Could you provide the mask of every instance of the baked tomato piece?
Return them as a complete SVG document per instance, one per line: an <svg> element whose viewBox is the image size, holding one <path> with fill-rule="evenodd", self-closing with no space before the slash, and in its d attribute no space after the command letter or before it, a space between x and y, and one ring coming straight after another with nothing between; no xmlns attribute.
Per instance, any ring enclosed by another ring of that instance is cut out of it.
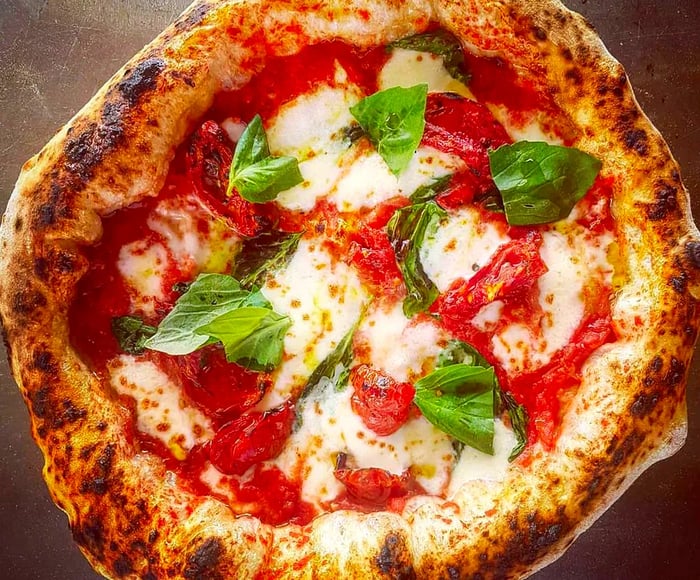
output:
<svg viewBox="0 0 700 580"><path fill-rule="evenodd" d="M383 296L397 296L403 293L403 279L397 264L394 250L385 231L379 230L362 224L350 237L351 241L348 254L347 261L355 267L362 281Z"/></svg>
<svg viewBox="0 0 700 580"><path fill-rule="evenodd" d="M235 189L228 196L229 172L233 157L233 147L226 133L215 121L207 120L193 135L185 157L185 165L187 174L195 191L212 212L223 217L238 234L244 237L253 237L270 228L275 223L275 211L273 205L252 203L242 198Z"/></svg>
<svg viewBox="0 0 700 580"><path fill-rule="evenodd" d="M264 396L271 383L269 374L250 370L226 360L223 349L213 346L188 355L176 357L177 363L180 369L185 391L192 401L206 414L215 421L219 422L237 417L258 403Z"/></svg>
<svg viewBox="0 0 700 580"><path fill-rule="evenodd" d="M295 416L293 403L288 401L279 407L265 412L248 411L238 418L226 424L219 429L212 440L210 450L210 461L221 472L227 474L241 475L250 467L262 461L272 459L280 453L291 432Z"/></svg>
<svg viewBox="0 0 700 580"><path fill-rule="evenodd" d="M453 93L430 93L427 98L425 117L426 122L422 142L440 151L457 156L465 162L467 169L455 175L447 190L437 197L438 203L446 208L454 208L469 202L473 199L496 189L490 171L488 152L512 141L504 128L485 105Z"/></svg>
<svg viewBox="0 0 700 580"><path fill-rule="evenodd" d="M376 434L382 436L390 435L398 430L409 418L415 393L415 389L410 383L398 382L385 373L373 369L365 364L352 368L350 378L354 391L351 400L352 409L362 420L365 425Z"/></svg>

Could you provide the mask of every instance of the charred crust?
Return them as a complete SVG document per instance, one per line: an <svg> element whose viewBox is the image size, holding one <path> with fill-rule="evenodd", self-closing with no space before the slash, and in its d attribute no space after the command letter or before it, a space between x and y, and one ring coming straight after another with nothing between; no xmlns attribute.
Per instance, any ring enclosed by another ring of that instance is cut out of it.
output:
<svg viewBox="0 0 700 580"><path fill-rule="evenodd" d="M669 279L669 283L675 292L682 295L686 292L688 284L688 276L686 272L682 272L675 276L674 276Z"/></svg>
<svg viewBox="0 0 700 580"><path fill-rule="evenodd" d="M659 400L659 395L655 393L641 393L630 406L630 411L632 415L639 418L643 418L649 415L655 408Z"/></svg>
<svg viewBox="0 0 700 580"><path fill-rule="evenodd" d="M47 386L42 386L30 395L30 401L32 409L32 414L39 419L45 419L51 408L50 404L49 389Z"/></svg>
<svg viewBox="0 0 700 580"><path fill-rule="evenodd" d="M447 575L449 580L459 580L461 579L461 575L459 569L453 566L447 566Z"/></svg>
<svg viewBox="0 0 700 580"><path fill-rule="evenodd" d="M623 142L627 148L636 152L641 156L646 156L648 152L648 137L646 131L642 129L628 129L623 134Z"/></svg>
<svg viewBox="0 0 700 580"><path fill-rule="evenodd" d="M95 517L80 525L74 525L72 529L72 534L75 541L81 546L85 548L91 553L96 555L102 559L104 553L106 541L104 531L104 525L99 517Z"/></svg>
<svg viewBox="0 0 700 580"><path fill-rule="evenodd" d="M23 226L23 221L21 217L17 217L15 220L14 224L14 228L15 232L19 233L22 230Z"/></svg>
<svg viewBox="0 0 700 580"><path fill-rule="evenodd" d="M566 60L570 62L573 61L573 55L571 50L567 47L561 50L562 57Z"/></svg>
<svg viewBox="0 0 700 580"><path fill-rule="evenodd" d="M128 104L133 106L138 102L142 95L155 89L157 85L158 78L165 68L165 62L159 58L152 57L141 62L132 70L116 85L116 89Z"/></svg>
<svg viewBox="0 0 700 580"><path fill-rule="evenodd" d="M685 376L686 367L685 363L675 357L671 357L669 368L664 377L664 384L671 389L675 389L680 384L681 384Z"/></svg>
<svg viewBox="0 0 700 580"><path fill-rule="evenodd" d="M15 293L12 299L12 308L15 313L20 316L27 316L33 313L34 311L47 305L47 299L42 293L29 287L26 288Z"/></svg>
<svg viewBox="0 0 700 580"><path fill-rule="evenodd" d="M159 534L158 530L153 529L155 530L151 530L148 535L147 540L149 544L153 544L158 538Z"/></svg>
<svg viewBox="0 0 700 580"><path fill-rule="evenodd" d="M114 573L118 577L123 577L130 574L134 572L134 569L132 564L128 557L123 554L114 561L113 568Z"/></svg>
<svg viewBox="0 0 700 580"><path fill-rule="evenodd" d="M219 538L212 537L204 541L192 554L188 556L183 572L184 579L193 580L220 580L222 577L218 570L219 564L223 551L223 546Z"/></svg>
<svg viewBox="0 0 700 580"><path fill-rule="evenodd" d="M90 477L82 482L80 490L83 493L90 493L101 496L107 493L109 486L109 477L111 473L114 456L116 451L114 444L108 444L95 463L92 474Z"/></svg>
<svg viewBox="0 0 700 580"><path fill-rule="evenodd" d="M398 580L408 580L416 578L416 574L412 566L409 552L403 538L395 533L388 533L378 555L376 556L375 561L378 568L382 573Z"/></svg>
<svg viewBox="0 0 700 580"><path fill-rule="evenodd" d="M107 153L115 148L124 137L124 117L125 107L123 102L106 102L103 108L99 124L93 121L77 135L68 139L64 148L68 169L84 183L90 180L97 165L103 160Z"/></svg>
<svg viewBox="0 0 700 580"><path fill-rule="evenodd" d="M54 375L57 371L57 365L52 354L48 351L38 349L33 352L32 367L45 373Z"/></svg>
<svg viewBox="0 0 700 580"><path fill-rule="evenodd" d="M647 207L647 216L649 220L656 221L662 220L672 213L678 211L678 203L677 194L678 190L675 186L671 185L665 181L661 181L656 184L655 193L656 201Z"/></svg>
<svg viewBox="0 0 700 580"><path fill-rule="evenodd" d="M565 76L568 80L572 81L575 85L581 85L583 82L583 78L581 73L578 68L571 68L566 71Z"/></svg>
<svg viewBox="0 0 700 580"><path fill-rule="evenodd" d="M176 21L174 25L175 29L179 32L184 32L198 26L204 19L207 15L210 9L206 4L200 4L193 10L189 11Z"/></svg>
<svg viewBox="0 0 700 580"><path fill-rule="evenodd" d="M690 266L696 269L700 270L700 241L694 241L686 242L685 249L685 255Z"/></svg>
<svg viewBox="0 0 700 580"><path fill-rule="evenodd" d="M87 415L87 411L85 409L81 409L75 406L71 400L65 399L60 406L60 411L54 415L53 424L54 428L59 428L66 424L72 424L82 419Z"/></svg>
<svg viewBox="0 0 700 580"><path fill-rule="evenodd" d="M547 39L547 34L545 30L541 27L537 26L533 26L532 32L535 38L540 41L546 41Z"/></svg>

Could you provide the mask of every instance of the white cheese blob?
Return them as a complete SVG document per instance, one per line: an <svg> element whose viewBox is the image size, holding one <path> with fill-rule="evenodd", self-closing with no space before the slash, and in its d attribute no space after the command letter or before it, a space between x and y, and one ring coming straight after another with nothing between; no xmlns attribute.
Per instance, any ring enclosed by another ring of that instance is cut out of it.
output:
<svg viewBox="0 0 700 580"><path fill-rule="evenodd" d="M318 240L308 240L304 239L286 268L269 278L262 291L277 313L288 315L292 319L292 324L284 339L284 362L275 374L274 390L264 399L263 407L268 408L276 406L285 400L303 384L319 363L330 353L359 318L364 304L368 298L355 271L345 264L336 260L323 248Z"/></svg>
<svg viewBox="0 0 700 580"><path fill-rule="evenodd" d="M196 444L211 439L213 433L209 419L197 409L186 402L181 387L175 383L152 362L127 355L122 355L109 363L110 384L118 394L132 397L135 401L136 424L139 431L162 441L171 451L176 458L183 459L188 451Z"/></svg>
<svg viewBox="0 0 700 580"><path fill-rule="evenodd" d="M149 240L138 240L124 246L120 249L117 266L120 273L131 290L132 305L135 310L140 311L151 316L155 310L155 301L164 299L163 278L171 258L165 246L160 243L153 243Z"/></svg>
<svg viewBox="0 0 700 580"><path fill-rule="evenodd" d="M344 488L333 476L337 452L347 453L354 468L375 467L399 475L412 466L418 482L431 494L439 494L446 489L454 457L452 446L449 437L437 429L422 417L412 418L395 433L385 437L376 436L351 409L350 400L353 390L351 385L338 393L332 381L328 382L302 403L301 426L290 438L281 455L273 462L285 472L298 474L302 482L302 498L306 501L316 504L333 500Z"/></svg>

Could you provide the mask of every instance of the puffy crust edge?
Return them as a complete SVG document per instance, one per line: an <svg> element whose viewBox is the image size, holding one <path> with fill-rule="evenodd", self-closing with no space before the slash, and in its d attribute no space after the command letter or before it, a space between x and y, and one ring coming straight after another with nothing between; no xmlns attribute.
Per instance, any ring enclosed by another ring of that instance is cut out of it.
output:
<svg viewBox="0 0 700 580"><path fill-rule="evenodd" d="M698 328L700 245L677 166L661 137L638 107L622 67L607 52L587 23L554 0L447 0L400 2L396 0L358 0L342 4L253 0L216 2L202 0L192 5L172 26L138 54L23 169L0 228L0 265L7 274L0 283L0 309L12 370L31 413L33 434L46 458L44 474L55 501L68 515L76 541L96 569L107 576L208 578L270 576L415 577L510 576L531 573L558 555L650 464L674 452L685 438L685 380ZM403 515L338 512L320 517L307 527L270 528L249 517L238 517L216 500L191 496L178 487L155 457L134 454L127 413L69 347L66 315L76 283L87 267L79 247L100 239L100 216L159 190L175 149L209 105L216 90L240 86L263 65L267 55L292 53L305 43L338 36L359 44L376 44L423 28L435 17L472 47L501 55L552 88L554 98L579 130L578 146L604 159L609 171L617 177L614 202L625 280L616 296L613 314L620 341L602 348L584 369L584 381L554 454L537 453L528 468L513 468L504 483L469 482L450 501L410 502ZM628 324L638 316L642 325Z"/></svg>

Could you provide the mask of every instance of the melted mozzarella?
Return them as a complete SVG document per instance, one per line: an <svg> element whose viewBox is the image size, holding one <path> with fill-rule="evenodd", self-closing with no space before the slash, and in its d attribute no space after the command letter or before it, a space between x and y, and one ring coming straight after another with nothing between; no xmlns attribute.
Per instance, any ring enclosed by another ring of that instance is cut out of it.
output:
<svg viewBox="0 0 700 580"><path fill-rule="evenodd" d="M266 398L263 407L273 407L285 400L302 385L320 362L330 353L359 318L364 304L368 299L355 272L348 265L337 261L315 240L302 240L286 269L278 273L266 283L262 291L278 313L285 314L291 318L292 324L284 340L285 361L275 374L274 390Z"/></svg>
<svg viewBox="0 0 700 580"><path fill-rule="evenodd" d="M164 296L163 287L163 275L167 268L170 257L164 245L159 243L152 243L148 240L139 240L123 246L120 250L117 266L126 283L131 287L132 306L137 310L149 314L154 312L156 300L162 300Z"/></svg>
<svg viewBox="0 0 700 580"><path fill-rule="evenodd" d="M368 364L374 368L382 370L398 381L414 380L422 376L434 366L434 362L442 347L447 341L445 334L436 323L431 320L420 319L408 320L403 313L401 302L389 309L379 308L371 312L363 321L358 331L358 338L365 341L368 349Z"/></svg>
<svg viewBox="0 0 700 580"><path fill-rule="evenodd" d="M379 89L383 90L397 86L409 87L424 83L428 85L429 92L454 92L469 98L474 99L473 95L467 86L453 78L443 66L442 57L429 53L398 48L393 50L391 56L381 71L378 78Z"/></svg>
<svg viewBox="0 0 700 580"><path fill-rule="evenodd" d="M429 493L438 494L444 491L448 483L454 455L449 437L438 430L422 417L412 418L395 433L385 437L378 436L364 426L360 418L352 410L350 404L352 390L350 386L339 392L332 381L328 381L301 404L301 427L293 433L282 453L274 462L285 472L299 474L302 483L302 496L304 500L317 504L333 500L344 488L333 476L337 452L347 453L354 468L375 467L400 475L412 465L418 481Z"/></svg>
<svg viewBox="0 0 700 580"><path fill-rule="evenodd" d="M431 236L427 237L421 248L420 257L424 270L441 292L445 292L455 280L463 278L468 280L476 271L487 263L498 248L511 239L498 226L480 219L480 214L473 208L467 207L450 214L440 225Z"/></svg>
<svg viewBox="0 0 700 580"><path fill-rule="evenodd" d="M136 403L135 411L138 430L163 442L173 453L176 458L183 459L188 451L196 444L211 438L213 434L209 419L197 409L187 404L183 397L180 386L175 384L152 362L125 355L121 355L110 363L109 369L111 385L118 394L132 397Z"/></svg>

